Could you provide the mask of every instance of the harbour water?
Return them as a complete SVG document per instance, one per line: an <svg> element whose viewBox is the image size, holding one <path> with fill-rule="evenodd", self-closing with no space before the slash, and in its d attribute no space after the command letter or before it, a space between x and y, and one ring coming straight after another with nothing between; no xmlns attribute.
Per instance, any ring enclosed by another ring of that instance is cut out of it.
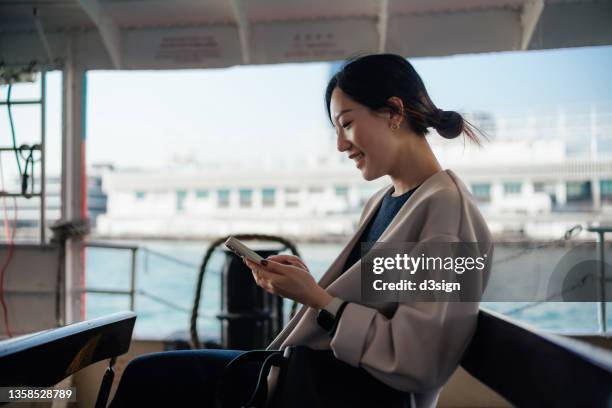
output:
<svg viewBox="0 0 612 408"><path fill-rule="evenodd" d="M198 270L209 243L193 241L129 241L121 240L113 243L138 245L136 268L136 290L140 293L136 296L135 309L138 315L134 334L136 338L166 339L182 332L184 336L188 329ZM599 330L597 311L598 304L593 302L546 302L540 303L488 302L481 305L539 328L556 332L574 333L579 332L595 332ZM127 250L99 248L87 248L86 287L95 288L128 290L130 283L131 253ZM219 340L221 326L215 316L220 310L220 276L225 257L224 251L217 251L210 260L205 277L199 316L199 332L202 339ZM319 278L339 253L345 244L341 243L306 243L298 245L298 249L314 277ZM87 298L87 319L118 311L129 309L129 296L88 293ZM513 259L513 268L529 275L534 263L533 258ZM537 258L547 259L546 249L538 249ZM495 257L500 259L507 255L496 248ZM612 318L608 317L608 327L612 326ZM285 310L289 310L290 304L287 300Z"/></svg>

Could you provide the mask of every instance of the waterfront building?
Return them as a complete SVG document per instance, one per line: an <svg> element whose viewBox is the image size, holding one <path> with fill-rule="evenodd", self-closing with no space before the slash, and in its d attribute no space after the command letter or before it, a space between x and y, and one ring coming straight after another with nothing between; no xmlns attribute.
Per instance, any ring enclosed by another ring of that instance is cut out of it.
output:
<svg viewBox="0 0 612 408"><path fill-rule="evenodd" d="M207 238L236 233L263 233L283 235L306 239L341 238L355 229L365 201L377 190L391 182L387 177L366 183L352 161L335 151L335 139L331 138L317 151L309 152L307 159L282 168L220 166L161 169L157 171L107 171L103 173L103 190L108 196L108 212L98 218L97 233L108 237ZM464 115L487 134L490 140L481 149L459 139L448 141L434 134L428 137L443 168L452 168L467 185L489 223L491 231L498 237L516 236L546 239L559 237L574 224L612 221L612 157L598 149L598 144L605 147L608 135L597 129L598 122L589 122L581 129L571 129L589 137L568 137L568 125L562 114L549 117L496 117L482 112ZM574 115L572 122L575 127L580 118ZM551 130L555 132L553 137L543 137ZM599 120L609 120L604 114Z"/></svg>

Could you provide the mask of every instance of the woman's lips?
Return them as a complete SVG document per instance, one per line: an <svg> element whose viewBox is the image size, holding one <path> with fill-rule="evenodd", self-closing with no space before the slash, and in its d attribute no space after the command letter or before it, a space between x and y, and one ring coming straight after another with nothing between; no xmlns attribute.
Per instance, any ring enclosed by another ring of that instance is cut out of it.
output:
<svg viewBox="0 0 612 408"><path fill-rule="evenodd" d="M365 155L362 153L361 153L353 158L354 161L355 159L356 165L357 169L358 168L362 165L365 160Z"/></svg>

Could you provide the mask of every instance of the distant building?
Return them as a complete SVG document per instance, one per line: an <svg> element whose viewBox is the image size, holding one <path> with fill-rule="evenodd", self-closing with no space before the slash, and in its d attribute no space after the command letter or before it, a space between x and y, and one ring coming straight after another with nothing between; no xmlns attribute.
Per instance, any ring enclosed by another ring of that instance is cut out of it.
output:
<svg viewBox="0 0 612 408"><path fill-rule="evenodd" d="M104 171L101 188L108 197L107 213L98 217L97 234L114 237L216 237L232 233L259 232L305 238L326 238L350 235L354 230L365 202L377 190L390 183L387 177L369 182L364 181L354 163L336 151L335 140L326 137L328 145L304 155L304 163L296 163L290 168L277 168L217 166L212 168L162 169L155 172L123 171ZM582 116L566 120L563 114L555 116L501 117L482 113L464 115L491 138L481 149L460 138L449 140L437 136L434 131L427 137L442 167L458 174L474 197L494 234L500 238L509 234L537 238L557 238L575 224L612 222L612 155L598 147L610 145L611 135L604 133L611 127L594 120L580 122Z"/></svg>
<svg viewBox="0 0 612 408"><path fill-rule="evenodd" d="M17 224L17 233L18 237L23 238L36 239L39 235L40 215L40 197L35 197L27 198L19 196L16 200L18 217ZM101 175L94 169L87 178L87 202L88 214L92 227L95 228L98 217L106 212L107 198L101 187L102 183ZM46 210L45 214L47 227L50 226L61 218L61 177L57 176L46 176L46 191L45 198ZM7 208L9 212L9 218L12 217L12 200L7 198ZM14 186L10 191L16 192L20 191L18 180L14 180ZM34 191L41 191L38 181L34 187Z"/></svg>
<svg viewBox="0 0 612 408"><path fill-rule="evenodd" d="M103 189L108 197L108 212L99 216L97 233L108 236L191 237L211 237L234 233L256 232L297 236L304 238L319 238L348 235L354 230L365 201L378 189L390 182L385 177L372 182L365 182L350 161L344 165L320 166L289 171L261 172L247 169L230 171L219 169L196 172L107 172L103 178ZM565 158L563 141L540 142L498 142L489 144L485 150L473 152L459 160L452 159L460 154L455 149L433 144L444 168L453 169L468 186L494 233L501 235L518 231L533 237L551 237L561 235L564 230L577 223L612 218L612 160L569 160Z"/></svg>
<svg viewBox="0 0 612 408"><path fill-rule="evenodd" d="M109 172L103 176L103 188L108 196L108 213L99 217L97 233L110 236L189 237L211 237L240 232L255 232L305 237L344 236L354 229L357 221L355 214L359 213L365 202L376 190L385 184L383 180L370 184L364 184L356 168L313 168L291 171L259 172L247 169L230 171L218 169L198 172L150 173L126 172Z"/></svg>

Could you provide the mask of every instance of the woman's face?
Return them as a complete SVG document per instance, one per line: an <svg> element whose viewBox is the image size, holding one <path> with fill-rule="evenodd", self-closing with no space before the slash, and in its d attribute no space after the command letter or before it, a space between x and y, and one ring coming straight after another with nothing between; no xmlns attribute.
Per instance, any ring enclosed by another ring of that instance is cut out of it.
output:
<svg viewBox="0 0 612 408"><path fill-rule="evenodd" d="M393 161L394 141L390 127L390 113L373 112L369 108L354 101L336 86L331 97L330 110L337 136L337 147L340 152L345 152L348 158L354 161L357 168L361 170L364 180L373 180L390 173L388 172Z"/></svg>

